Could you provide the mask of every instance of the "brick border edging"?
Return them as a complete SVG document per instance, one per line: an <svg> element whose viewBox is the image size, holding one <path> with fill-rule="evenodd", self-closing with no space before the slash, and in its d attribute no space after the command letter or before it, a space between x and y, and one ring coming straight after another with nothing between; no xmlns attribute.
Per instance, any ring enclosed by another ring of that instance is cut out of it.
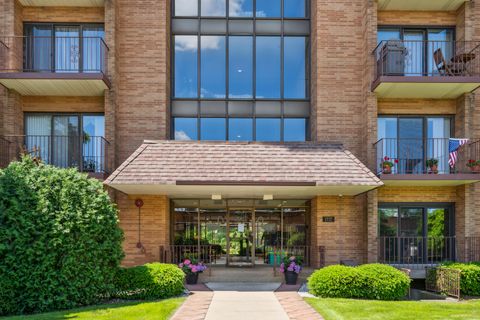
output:
<svg viewBox="0 0 480 320"><path fill-rule="evenodd" d="M201 320L205 319L207 313L210 305L213 298L213 292L209 291L197 291L192 293L174 314L170 320L183 320L187 319L192 320Z"/></svg>
<svg viewBox="0 0 480 320"><path fill-rule="evenodd" d="M318 313L306 302L303 299L297 292L274 292L277 299L291 320L303 320L307 319L312 320L324 320L324 318Z"/></svg>

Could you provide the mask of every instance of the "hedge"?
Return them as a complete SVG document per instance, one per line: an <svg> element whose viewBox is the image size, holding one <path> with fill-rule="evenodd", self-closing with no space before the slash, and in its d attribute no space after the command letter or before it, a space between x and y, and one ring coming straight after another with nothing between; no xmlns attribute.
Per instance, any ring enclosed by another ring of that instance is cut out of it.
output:
<svg viewBox="0 0 480 320"><path fill-rule="evenodd" d="M308 288L313 295L321 297L340 298L355 298L385 300L397 300L405 297L411 281L407 275L391 266L379 264L368 264L357 267L353 267L338 265L330 266L316 271L308 278Z"/></svg>
<svg viewBox="0 0 480 320"><path fill-rule="evenodd" d="M442 264L443 267L460 270L461 271L460 280L460 285L461 293L465 295L474 296L480 296L480 262L464 263L460 263L449 262Z"/></svg>
<svg viewBox="0 0 480 320"><path fill-rule="evenodd" d="M22 161L11 163L7 168L0 170L0 314L18 314L70 308L97 302L113 289L113 277L123 256L121 245L123 235L118 225L117 209L111 202L100 181L92 179L74 169L62 169L37 163L26 156Z"/></svg>
<svg viewBox="0 0 480 320"><path fill-rule="evenodd" d="M184 273L178 266L171 264L150 263L142 266L127 268L121 268L117 273L115 279L115 290L113 297L124 299L154 299L167 298L180 295L184 290Z"/></svg>

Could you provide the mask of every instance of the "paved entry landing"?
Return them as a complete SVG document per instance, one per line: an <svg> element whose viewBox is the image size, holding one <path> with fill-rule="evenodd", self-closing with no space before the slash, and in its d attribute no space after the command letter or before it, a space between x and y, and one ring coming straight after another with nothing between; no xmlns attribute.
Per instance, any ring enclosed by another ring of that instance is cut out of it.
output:
<svg viewBox="0 0 480 320"><path fill-rule="evenodd" d="M320 320L324 319L314 311L312 307L308 305L296 291L284 292L278 292L281 283L260 283L230 282L226 283L218 282L210 282L205 285L212 291L194 291L174 316L171 320L182 320L186 319L195 320L246 320L285 320L289 319L302 320Z"/></svg>

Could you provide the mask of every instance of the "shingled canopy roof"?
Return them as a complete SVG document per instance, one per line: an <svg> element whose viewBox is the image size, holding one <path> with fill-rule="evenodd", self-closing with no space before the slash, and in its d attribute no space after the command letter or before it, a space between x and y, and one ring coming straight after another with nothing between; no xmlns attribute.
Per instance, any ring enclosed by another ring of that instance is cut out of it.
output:
<svg viewBox="0 0 480 320"><path fill-rule="evenodd" d="M355 195L381 186L382 182L352 154L339 144L294 143L290 144L212 142L146 141L104 182L109 186L128 194L162 194L179 197L198 197L220 194L225 197L256 197L266 194L273 194L276 198L312 197L316 195Z"/></svg>

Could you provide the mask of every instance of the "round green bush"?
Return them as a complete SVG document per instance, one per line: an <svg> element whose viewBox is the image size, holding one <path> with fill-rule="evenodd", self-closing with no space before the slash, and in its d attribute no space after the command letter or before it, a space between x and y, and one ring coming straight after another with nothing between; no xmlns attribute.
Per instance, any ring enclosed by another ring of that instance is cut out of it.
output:
<svg viewBox="0 0 480 320"><path fill-rule="evenodd" d="M410 283L409 277L402 272L388 265L374 264L368 264L357 267L353 267L338 265L330 266L316 271L308 278L308 288L313 295L321 297L340 298L356 298L386 300L397 300L403 298L407 294Z"/></svg>
<svg viewBox="0 0 480 320"><path fill-rule="evenodd" d="M26 156L21 162L14 162L0 172L0 314L19 314L69 308L95 303L113 289L113 277L123 256L121 244L124 235L118 225L117 209L111 202L100 181L92 179L74 169L61 169L37 163Z"/></svg>
<svg viewBox="0 0 480 320"><path fill-rule="evenodd" d="M364 294L363 298L383 300L398 300L407 295L410 284L410 278L406 274L391 266L382 264L365 264L356 268L366 279L366 286L363 290Z"/></svg>
<svg viewBox="0 0 480 320"><path fill-rule="evenodd" d="M184 290L184 273L178 266L171 264L152 263L141 266L126 268L121 268L117 273L115 279L115 284L116 290L112 296L123 299L154 299L167 298L180 295Z"/></svg>
<svg viewBox="0 0 480 320"><path fill-rule="evenodd" d="M460 285L461 293L465 295L474 296L480 296L480 262L464 263L456 263L450 262L442 265L443 267L460 270L461 271L460 278Z"/></svg>

